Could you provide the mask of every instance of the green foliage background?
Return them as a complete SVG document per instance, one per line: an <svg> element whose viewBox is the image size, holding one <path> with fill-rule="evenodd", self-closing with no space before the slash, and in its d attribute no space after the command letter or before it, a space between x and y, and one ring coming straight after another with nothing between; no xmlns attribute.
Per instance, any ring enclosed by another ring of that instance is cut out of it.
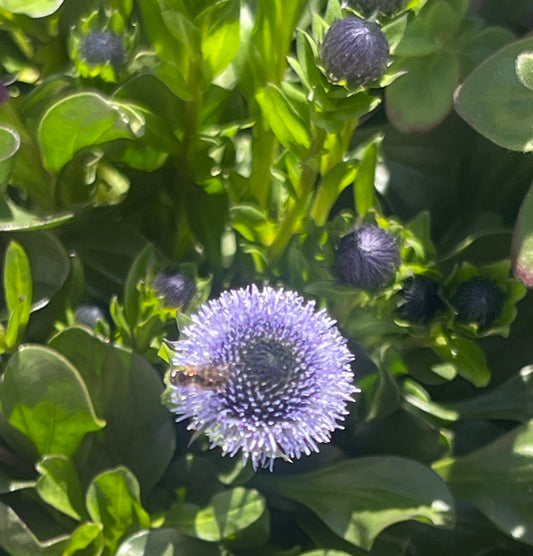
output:
<svg viewBox="0 0 533 556"><path fill-rule="evenodd" d="M3 280L0 310L0 555L280 555L524 555L533 553L533 356L531 347L533 298L523 285L533 286L533 196L528 192L533 174L533 39L525 34L533 22L529 1L411 0L393 16L374 15L389 41L392 61L380 81L354 91L327 81L320 58L320 43L332 20L359 12L334 0L88 0L0 0L0 87L9 98L0 105L0 222ZM225 289L252 283L283 285L317 301L336 319L355 356L356 383L361 389L345 425L318 454L256 473L237 459L223 458L201 438L190 445L186 423L177 424L161 402L168 357L162 339L174 337L201 303ZM402 261L394 282L378 292L360 291L338 282L333 253L340 237L360 223L376 223L399 237ZM457 322L449 301L460 283L476 275L491 277L505 293L504 311L488 329ZM438 280L446 306L427 326L416 326L397 317L402 281L417 272ZM108 30L122 38L126 60L122 67L88 65L79 52L85 35ZM187 307L169 307L151 285L158 270L173 266L195 281L197 294ZM98 310L90 323L80 315L84 306Z"/></svg>

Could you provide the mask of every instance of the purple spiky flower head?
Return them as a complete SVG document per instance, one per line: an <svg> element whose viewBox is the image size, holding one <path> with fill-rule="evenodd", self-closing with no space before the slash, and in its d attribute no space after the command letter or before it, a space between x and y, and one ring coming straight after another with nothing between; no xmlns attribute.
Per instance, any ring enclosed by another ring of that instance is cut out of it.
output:
<svg viewBox="0 0 533 556"><path fill-rule="evenodd" d="M172 368L166 399L171 410L180 416L178 420L191 419L188 428L208 437L212 448L220 446L224 455L234 456L240 451L244 461L250 459L253 467L273 467L274 460L279 457L289 460L318 451L318 443L328 443L333 432L347 413L347 404L357 390L353 383L353 375L350 364L353 357L332 319L323 310L315 311L314 302L307 302L295 292L267 287L261 290L253 286L224 292L219 298L204 304L192 318L192 323L183 330L184 339L169 345L173 348Z"/></svg>

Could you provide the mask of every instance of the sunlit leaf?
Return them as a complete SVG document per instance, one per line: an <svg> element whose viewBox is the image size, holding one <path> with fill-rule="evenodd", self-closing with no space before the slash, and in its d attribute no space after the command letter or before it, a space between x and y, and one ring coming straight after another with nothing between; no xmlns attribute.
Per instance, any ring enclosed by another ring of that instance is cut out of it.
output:
<svg viewBox="0 0 533 556"><path fill-rule="evenodd" d="M393 456L383 457L376 456L354 459L307 474L287 476L278 475L257 477L255 481L264 489L285 497L294 499L310 508L339 536L359 547L369 550L380 532L394 523L414 519L420 520L439 527L452 527L454 522L453 500L446 486L430 469L415 461Z"/></svg>
<svg viewBox="0 0 533 556"><path fill-rule="evenodd" d="M510 536L528 544L533 544L533 524L531 520L531 486L533 482L533 420L517 428L481 449L462 457L447 459L434 464L433 468L446 482L454 494L466 500L475 506L503 531Z"/></svg>
<svg viewBox="0 0 533 556"><path fill-rule="evenodd" d="M53 350L42 346L27 345L20 348L9 361L5 371L1 397L3 411L9 423L33 441L40 454L59 454L70 456L76 452L80 443L87 433L101 429L106 423L96 416L87 389L77 370L63 357Z"/></svg>

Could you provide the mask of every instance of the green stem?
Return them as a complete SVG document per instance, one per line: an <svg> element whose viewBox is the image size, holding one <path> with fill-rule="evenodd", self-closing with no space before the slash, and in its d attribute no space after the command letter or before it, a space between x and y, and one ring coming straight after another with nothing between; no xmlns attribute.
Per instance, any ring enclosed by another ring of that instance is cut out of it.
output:
<svg viewBox="0 0 533 556"><path fill-rule="evenodd" d="M301 194L299 199L293 202L281 224L271 245L269 251L269 259L271 263L275 263L280 258L301 221L307 210L309 202L313 192L317 176L319 172L313 166L305 164L300 177L298 190ZM311 157L317 153L322 147L326 134L324 130L319 130L314 139L309 149L308 156Z"/></svg>

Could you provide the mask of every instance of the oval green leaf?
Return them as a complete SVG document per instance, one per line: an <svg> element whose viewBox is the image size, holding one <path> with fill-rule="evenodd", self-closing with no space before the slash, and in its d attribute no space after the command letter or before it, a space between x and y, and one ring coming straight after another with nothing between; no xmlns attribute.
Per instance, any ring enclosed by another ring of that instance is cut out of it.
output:
<svg viewBox="0 0 533 556"><path fill-rule="evenodd" d="M64 358L52 349L40 346L27 345L20 348L10 360L5 371L1 397L3 411L9 423L33 441L40 454L61 454L67 456L72 456L87 433L101 429L106 423L96 417L87 389L77 370Z"/></svg>
<svg viewBox="0 0 533 556"><path fill-rule="evenodd" d="M80 520L85 513L84 509L82 488L74 465L70 459L64 456L51 455L45 457L35 465L41 476L37 481L36 489L42 499L56 509L74 519Z"/></svg>
<svg viewBox="0 0 533 556"><path fill-rule="evenodd" d="M457 85L459 76L459 64L455 54L448 51L443 51L431 55L407 59L404 68L408 73L401 76L386 88L386 109L388 117L395 128L404 133L425 132L439 124L448 114L453 104L453 93Z"/></svg>
<svg viewBox="0 0 533 556"><path fill-rule="evenodd" d="M100 473L93 481L87 491L86 501L87 509L92 520L103 525L104 542L108 554L115 554L118 544L128 531L147 528L151 525L149 516L142 506L140 500L140 490L138 482L133 474L127 469L122 467Z"/></svg>
<svg viewBox="0 0 533 556"><path fill-rule="evenodd" d="M20 137L18 133L15 129L8 127L4 126L0 126L0 162L3 162L13 156L18 150L20 146Z"/></svg>
<svg viewBox="0 0 533 556"><path fill-rule="evenodd" d="M115 556L163 556L178 555L182 554L188 556L218 556L220 553L216 545L191 538L187 536L175 529L165 528L146 530L139 531L121 543L117 551Z"/></svg>
<svg viewBox="0 0 533 556"><path fill-rule="evenodd" d="M254 482L263 489L298 501L311 509L340 537L366 550L370 550L378 534L393 523L414 519L440 527L452 527L454 523L453 498L443 481L429 468L415 461L395 456L385 457L376 456L354 459L310 473L290 476L257 476Z"/></svg>
<svg viewBox="0 0 533 556"><path fill-rule="evenodd" d="M533 151L533 91L522 83L517 73L516 60L522 53L533 50L533 38L527 38L513 43L500 50L479 66L466 80L456 93L455 104L457 111L462 118L480 133L501 147L518 151Z"/></svg>
<svg viewBox="0 0 533 556"><path fill-rule="evenodd" d="M58 101L49 108L44 115L39 125L38 134L42 149L45 166L53 173L59 172L64 165L72 159L77 151L85 147L96 145L119 139L132 139L143 134L143 120L139 113L125 104L119 105L108 100L97 93L85 92L71 95Z"/></svg>
<svg viewBox="0 0 533 556"><path fill-rule="evenodd" d="M8 11L19 14L23 14L33 18L41 18L50 15L59 9L59 7L63 4L64 0L0 0L0 7Z"/></svg>
<svg viewBox="0 0 533 556"><path fill-rule="evenodd" d="M106 430L97 438L93 438L93 447L85 465L86 469L93 467L98 472L103 465L114 466L118 463L125 465L134 473L144 490L148 491L161 477L172 457L175 445L175 433L171 415L161 403L163 384L155 370L142 358L124 349L100 340L83 327L74 327L63 330L50 341L50 346L62 353L78 370L86 384L98 415L107 421Z"/></svg>
<svg viewBox="0 0 533 556"><path fill-rule="evenodd" d="M512 257L513 271L516 277L520 280L529 288L533 288L533 185L525 196L520 208L513 233L512 246Z"/></svg>
<svg viewBox="0 0 533 556"><path fill-rule="evenodd" d="M259 492L241 487L221 492L214 495L207 506L200 508L192 504L180 504L167 515L166 524L174 526L186 534L207 541L215 542L226 539L248 527L259 519L266 509L266 503L264 498Z"/></svg>
<svg viewBox="0 0 533 556"><path fill-rule="evenodd" d="M433 468L446 482L455 495L464 499L476 507L500 529L510 536L524 543L533 544L533 522L531 518L532 499L531 486L533 482L533 421L529 421L527 425L519 427L486 446L463 457L444 460L434 464Z"/></svg>

